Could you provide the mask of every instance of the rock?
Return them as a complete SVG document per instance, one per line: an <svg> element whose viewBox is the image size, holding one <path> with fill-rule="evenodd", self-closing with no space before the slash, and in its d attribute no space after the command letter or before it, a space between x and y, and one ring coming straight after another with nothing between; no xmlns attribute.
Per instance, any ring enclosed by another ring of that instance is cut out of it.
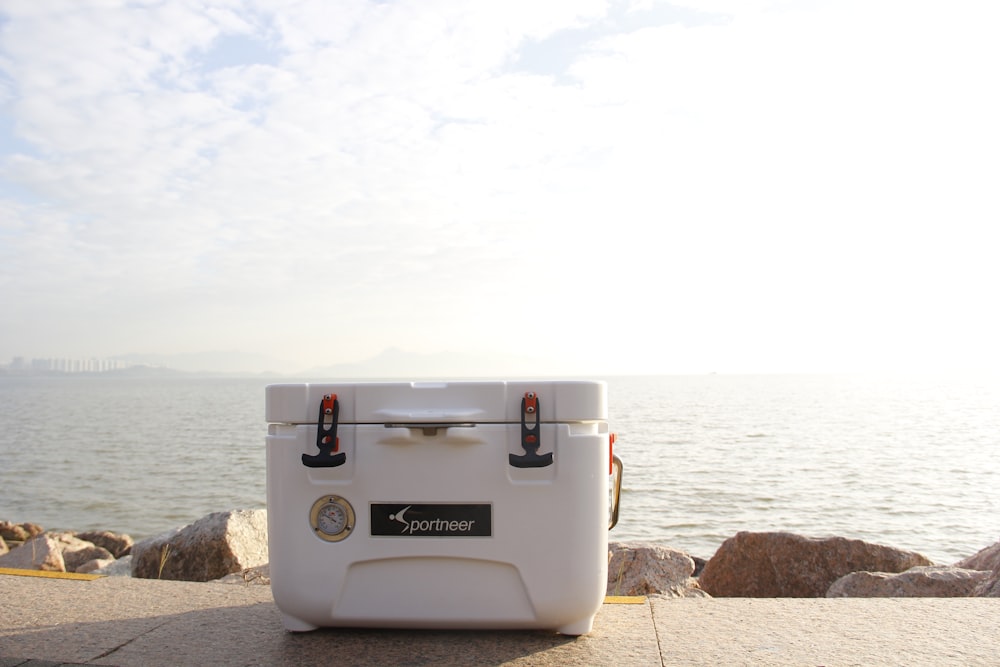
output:
<svg viewBox="0 0 1000 667"><path fill-rule="evenodd" d="M227 575L214 581L217 583L252 585L270 585L269 564L265 565L249 568L239 572Z"/></svg>
<svg viewBox="0 0 1000 667"><path fill-rule="evenodd" d="M945 566L918 566L899 573L871 572L854 572L844 576L833 583L825 595L829 598L842 597L863 598L886 597L968 597L972 595L977 586L990 576L989 572Z"/></svg>
<svg viewBox="0 0 1000 667"><path fill-rule="evenodd" d="M129 554L134 541L128 534L120 534L107 531L87 531L76 534L77 538L90 542L95 545L104 548L109 552L117 559L121 558Z"/></svg>
<svg viewBox="0 0 1000 667"><path fill-rule="evenodd" d="M694 563L694 571L692 575L694 577L700 577L701 572L702 572L707 561L705 559L695 556L691 556Z"/></svg>
<svg viewBox="0 0 1000 667"><path fill-rule="evenodd" d="M3 537L0 537L0 556L9 552L9 549Z"/></svg>
<svg viewBox="0 0 1000 667"><path fill-rule="evenodd" d="M640 543L611 543L607 588L607 595L639 595L660 594L672 597L707 597L692 577L695 567L693 559L682 552L659 545Z"/></svg>
<svg viewBox="0 0 1000 667"><path fill-rule="evenodd" d="M954 567L977 570L992 571L1000 567L1000 541L981 550L972 556L955 563Z"/></svg>
<svg viewBox="0 0 1000 667"><path fill-rule="evenodd" d="M0 558L0 566L16 568L35 569L62 572L75 572L80 565L95 559L112 559L113 557L108 551L89 542L82 540L67 532L46 532L31 538L23 544Z"/></svg>
<svg viewBox="0 0 1000 667"><path fill-rule="evenodd" d="M18 537L14 532L16 529L15 525L7 521L0 521L0 539L20 541L26 538Z"/></svg>
<svg viewBox="0 0 1000 667"><path fill-rule="evenodd" d="M107 565L91 573L98 574L108 576L131 576L132 560L132 556L128 555L114 561Z"/></svg>
<svg viewBox="0 0 1000 667"><path fill-rule="evenodd" d="M57 536L44 533L31 538L19 547L0 557L0 567L19 569L24 569L59 572L65 572L66 568L62 553L62 547Z"/></svg>
<svg viewBox="0 0 1000 667"><path fill-rule="evenodd" d="M823 597L834 581L847 574L858 571L887 572L902 572L912 567L933 564L929 559L917 553L840 537L812 538L781 532L763 533L741 532L724 542L714 556L707 562L699 580L701 588L714 597Z"/></svg>
<svg viewBox="0 0 1000 667"><path fill-rule="evenodd" d="M75 537L71 535L65 535L60 539L66 571L71 572L80 572L79 567L88 562L95 560L114 560L114 556L107 550L92 543Z"/></svg>
<svg viewBox="0 0 1000 667"><path fill-rule="evenodd" d="M99 558L88 561L76 567L75 572L83 574L92 573L96 571L107 567L116 562L116 559L112 558L102 559Z"/></svg>
<svg viewBox="0 0 1000 667"><path fill-rule="evenodd" d="M980 583L972 593L972 597L995 597L1000 598L1000 567L996 568L985 580Z"/></svg>
<svg viewBox="0 0 1000 667"><path fill-rule="evenodd" d="M162 534L134 544L132 548L132 577L193 581L209 581L268 562L267 525L266 510L236 510L213 513L181 529Z"/></svg>
<svg viewBox="0 0 1000 667"><path fill-rule="evenodd" d="M1000 543L997 543L980 551L975 555L961 561L957 565L963 565L991 570L989 576L977 586L972 595L974 597L1000 597Z"/></svg>
<svg viewBox="0 0 1000 667"><path fill-rule="evenodd" d="M7 521L0 521L0 538L11 541L24 542L32 538L45 532L41 526L31 523L14 524Z"/></svg>

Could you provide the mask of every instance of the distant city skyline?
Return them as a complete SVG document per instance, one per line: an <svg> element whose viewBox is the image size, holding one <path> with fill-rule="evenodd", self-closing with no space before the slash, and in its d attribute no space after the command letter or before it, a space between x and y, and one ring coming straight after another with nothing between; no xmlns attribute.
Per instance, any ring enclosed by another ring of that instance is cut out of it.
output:
<svg viewBox="0 0 1000 667"><path fill-rule="evenodd" d="M1000 97L991 85L1000 56L1000 4L986 0L922 3L891 0L590 0L583 2L365 2L193 2L4 2L0 13L0 358L107 358L121 353L191 358L213 350L276 360L291 371L362 364L392 349L477 376L531 366L536 374L753 373L1000 369L1000 314L993 305L1000 274L992 232L1000 215Z"/></svg>
<svg viewBox="0 0 1000 667"><path fill-rule="evenodd" d="M51 357L27 359L23 357L13 357L8 364L0 365L0 367L15 372L25 372L96 373L124 370L136 365L122 360L103 358L55 358Z"/></svg>

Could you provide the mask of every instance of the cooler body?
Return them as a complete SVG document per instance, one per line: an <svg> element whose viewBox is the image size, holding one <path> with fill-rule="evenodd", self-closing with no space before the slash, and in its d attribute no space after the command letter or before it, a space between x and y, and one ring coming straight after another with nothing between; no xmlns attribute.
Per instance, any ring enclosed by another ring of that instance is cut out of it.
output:
<svg viewBox="0 0 1000 667"><path fill-rule="evenodd" d="M607 421L606 388L602 382L533 382L381 383L272 385L266 389L268 526L272 592L288 630L302 631L324 626L437 628L544 628L575 635L588 633L605 594L608 556L610 439Z"/></svg>

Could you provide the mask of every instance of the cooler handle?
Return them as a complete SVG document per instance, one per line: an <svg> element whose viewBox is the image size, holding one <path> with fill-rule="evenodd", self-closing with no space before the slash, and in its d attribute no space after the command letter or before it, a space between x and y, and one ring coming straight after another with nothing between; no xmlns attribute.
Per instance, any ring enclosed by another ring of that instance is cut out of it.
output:
<svg viewBox="0 0 1000 667"><path fill-rule="evenodd" d="M455 422L442 422L438 423L430 422L401 422L397 423L385 423L384 428L397 428L420 429L425 436L436 436L438 429L463 428L475 428L476 424L472 422L461 423Z"/></svg>
<svg viewBox="0 0 1000 667"><path fill-rule="evenodd" d="M620 497L623 472L623 462L618 456L613 454L612 457L612 495L610 512L609 531L615 527L618 522L619 516Z"/></svg>
<svg viewBox="0 0 1000 667"><path fill-rule="evenodd" d="M477 409L423 410L418 409L408 410L404 409L400 410L384 409L373 412L374 423L382 422L388 424L408 424L429 423L465 425L483 421L485 414L482 410Z"/></svg>

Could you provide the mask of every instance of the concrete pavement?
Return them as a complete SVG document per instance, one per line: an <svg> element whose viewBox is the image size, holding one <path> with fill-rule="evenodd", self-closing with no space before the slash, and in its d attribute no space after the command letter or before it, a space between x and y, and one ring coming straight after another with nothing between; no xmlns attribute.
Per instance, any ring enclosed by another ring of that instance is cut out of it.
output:
<svg viewBox="0 0 1000 667"><path fill-rule="evenodd" d="M1000 665L1000 600L994 598L924 599L645 599L636 604L604 604L591 634L576 638L535 631L446 631L323 629L302 635L285 632L268 586L162 581L113 577L81 580L0 574L0 667L76 664L132 666L181 665L892 665Z"/></svg>

